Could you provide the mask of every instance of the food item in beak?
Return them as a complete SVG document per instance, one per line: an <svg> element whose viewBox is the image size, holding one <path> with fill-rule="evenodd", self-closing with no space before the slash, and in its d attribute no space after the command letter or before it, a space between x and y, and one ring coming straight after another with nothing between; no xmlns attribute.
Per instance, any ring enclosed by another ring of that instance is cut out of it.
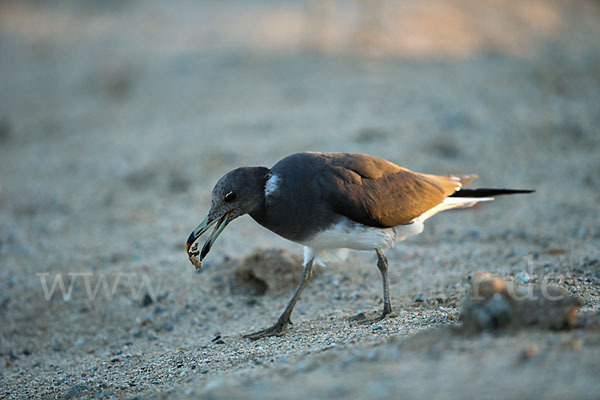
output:
<svg viewBox="0 0 600 400"><path fill-rule="evenodd" d="M194 266L196 270L201 270L202 268L202 262L198 257L200 253L198 249L198 243L195 243L191 248L189 252L188 251L188 256L190 261Z"/></svg>

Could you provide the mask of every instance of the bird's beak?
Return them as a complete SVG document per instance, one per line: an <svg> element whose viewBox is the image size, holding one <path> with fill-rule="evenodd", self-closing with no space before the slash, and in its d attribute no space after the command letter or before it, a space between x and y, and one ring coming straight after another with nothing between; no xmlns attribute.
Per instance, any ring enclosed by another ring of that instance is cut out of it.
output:
<svg viewBox="0 0 600 400"><path fill-rule="evenodd" d="M217 218L211 220L208 215L188 237L186 245L186 251L189 256L189 250L193 243L214 224L216 223L215 229L203 246L200 256L200 261L202 261L207 254L218 237L230 221L230 217L233 211L234 210L229 210Z"/></svg>

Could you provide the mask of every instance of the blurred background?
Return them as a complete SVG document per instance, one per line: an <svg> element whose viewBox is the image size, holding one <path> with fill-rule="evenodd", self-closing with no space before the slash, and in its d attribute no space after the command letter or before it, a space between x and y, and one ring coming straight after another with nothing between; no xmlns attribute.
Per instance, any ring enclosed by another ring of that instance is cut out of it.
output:
<svg viewBox="0 0 600 400"><path fill-rule="evenodd" d="M538 194L523 200L508 199L478 212L437 217L419 238L390 253L390 259L416 269L411 278L419 279L420 256L439 265L429 248L440 245L446 257L463 260L451 245L467 237L466 253L483 249L484 258L473 260L470 266L494 271L514 264L526 254L551 250L565 258L556 268L598 256L600 164L600 3L595 0L340 0L123 1L107 0L7 1L0 2L0 276L1 354L11 368L2 389L15 388L20 379L14 371L34 364L43 369L60 359L82 358L90 365L101 351L124 341L142 349L149 344L131 339L148 312L121 287L116 300L87 300L78 282L72 300L45 302L37 273L100 272L141 272L164 277L163 306L171 317L191 305L195 312L163 337L161 328L151 332L165 346L188 345L187 327L212 338L216 322L206 309L208 302L221 320L220 331L243 332L263 312L268 323L288 294L275 297L261 312L228 306L231 318L222 322L223 304L203 274L193 274L184 251L185 238L207 213L212 185L227 171L241 165L271 165L288 154L300 151L340 151L369 153L424 173L480 173L476 186L535 188ZM300 253L300 249L243 218L231 225L210 254L214 263L245 255L254 247L277 247ZM323 305L299 306L300 321L328 308L333 300L325 294ZM395 295L398 302L411 301L416 294L409 280ZM363 289L378 295L378 273L373 267ZM183 280L198 286L195 292L177 293ZM372 259L361 255L354 258L358 266L372 263ZM466 272L446 271L458 282ZM343 302L336 306L349 313L353 306ZM435 290L419 280L420 291ZM367 279L351 268L356 280ZM391 281L401 282L400 269ZM26 348L33 358L19 355Z"/></svg>
<svg viewBox="0 0 600 400"><path fill-rule="evenodd" d="M0 40L2 85L0 115L2 210L5 214L48 219L46 230L76 229L72 223L85 224L86 235L79 235L74 247L105 239L107 218L117 225L131 219L170 214L171 218L144 236L172 229L185 236L189 212L196 216L207 206L210 188L219 176L236 165L268 165L297 150L368 152L423 172L480 172L482 185L535 186L555 179L557 162L565 174L594 188L598 184L599 162L592 154L598 141L599 31L597 1L484 0L244 1L123 2L117 1L4 1L0 6Z"/></svg>

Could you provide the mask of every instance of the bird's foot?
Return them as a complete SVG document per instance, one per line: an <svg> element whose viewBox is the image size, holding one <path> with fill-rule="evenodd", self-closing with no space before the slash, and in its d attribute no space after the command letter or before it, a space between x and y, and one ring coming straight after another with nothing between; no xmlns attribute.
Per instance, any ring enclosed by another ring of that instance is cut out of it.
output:
<svg viewBox="0 0 600 400"><path fill-rule="evenodd" d="M288 322L279 321L270 327L262 330L245 335L242 337L252 340L256 340L272 336L283 336L288 330Z"/></svg>
<svg viewBox="0 0 600 400"><path fill-rule="evenodd" d="M394 313L390 311L391 312L383 312L380 316L373 318L367 318L365 314L363 313L362 312L354 316L349 318L350 320L351 321L356 322L360 324L370 324L374 323L379 322L386 318L394 318L398 315Z"/></svg>

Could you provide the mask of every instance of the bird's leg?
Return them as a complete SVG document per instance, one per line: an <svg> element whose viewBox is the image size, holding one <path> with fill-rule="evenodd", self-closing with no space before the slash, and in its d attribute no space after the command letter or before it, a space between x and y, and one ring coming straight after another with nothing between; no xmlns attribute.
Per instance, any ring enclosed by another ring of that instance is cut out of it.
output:
<svg viewBox="0 0 600 400"><path fill-rule="evenodd" d="M377 266L381 273L383 285L383 297L384 305L382 315L382 319L387 315L392 313L391 302L389 291L388 268L388 261L381 249L376 249L376 251L378 258Z"/></svg>
<svg viewBox="0 0 600 400"><path fill-rule="evenodd" d="M293 295L288 304L276 323L272 326L263 330L245 335L242 337L254 340L271 336L282 336L288 331L288 324L291 324L290 317L294 307L302 292L310 280L312 275L312 269L314 258L314 253L311 251L305 251L304 269L300 281Z"/></svg>
<svg viewBox="0 0 600 400"><path fill-rule="evenodd" d="M389 293L388 266L388 261L381 249L376 249L376 251L378 258L377 266L380 271L382 277L383 287L383 303L384 301L383 310L381 316L371 319L367 319L359 318L358 322L366 324L382 321L387 316L391 317L395 317L395 314L392 314L391 300Z"/></svg>

